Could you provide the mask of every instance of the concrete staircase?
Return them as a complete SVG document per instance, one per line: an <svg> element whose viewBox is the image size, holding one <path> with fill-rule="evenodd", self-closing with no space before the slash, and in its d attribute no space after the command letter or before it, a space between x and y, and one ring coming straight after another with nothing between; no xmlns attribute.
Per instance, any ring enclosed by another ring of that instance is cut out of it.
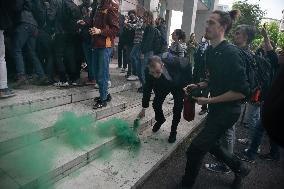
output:
<svg viewBox="0 0 284 189"><path fill-rule="evenodd" d="M141 99L142 95L136 92L139 84L136 82L127 83L117 70L111 68L111 76L114 86L110 89L113 99L105 108L98 110L92 110L93 98L99 95L98 90L88 87L82 87L66 89L60 89L52 87L40 88L40 87L17 91L17 97L5 100L0 102L0 188L6 189L33 188L45 188L49 187L62 188L135 188L171 154L177 146L195 130L204 118L198 116L193 122L189 123L183 120L178 128L178 139L176 143L170 145L167 141L171 123L172 105L164 103L164 112L168 119L159 132L153 134L150 127L155 123L153 110L149 107L145 118L141 120L141 125L138 131L141 142L141 146L138 152L134 153L126 146L122 147L116 137L112 137L98 138L95 143L76 149L62 142L65 131L60 131L60 136L55 129L54 125L62 113L67 111L73 112L77 115L89 114L96 119L100 121L104 121L113 118L120 118L132 123L141 108ZM51 165L42 172L31 172L28 170L19 170L22 168L13 166L13 162L17 165L18 161L26 161L30 163L31 159L26 160L21 154L35 153L35 161L39 161L52 155ZM101 155L104 148L112 149L112 155L106 160L102 160ZM54 151L43 150L41 154L41 149L47 149L53 145ZM32 150L40 149L36 151Z"/></svg>

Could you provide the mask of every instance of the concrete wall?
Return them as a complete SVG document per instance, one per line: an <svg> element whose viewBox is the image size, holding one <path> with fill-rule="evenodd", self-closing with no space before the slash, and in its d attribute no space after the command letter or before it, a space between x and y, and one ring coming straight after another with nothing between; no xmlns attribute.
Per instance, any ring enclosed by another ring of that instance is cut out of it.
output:
<svg viewBox="0 0 284 189"><path fill-rule="evenodd" d="M196 18L197 16L195 27L194 32L196 36L196 40L199 42L202 36L204 36L205 33L206 21L208 18L211 12L212 11L197 11Z"/></svg>
<svg viewBox="0 0 284 189"><path fill-rule="evenodd" d="M184 0L167 0L167 10L183 11L183 8ZM191 0L185 0L188 1L193 1Z"/></svg>
<svg viewBox="0 0 284 189"><path fill-rule="evenodd" d="M187 37L187 41L188 40L191 33L194 32L195 25L196 19L196 15L198 3L199 0L190 0L192 1L187 0L189 1L184 1L183 8L182 26L181 27L183 31L185 31Z"/></svg>

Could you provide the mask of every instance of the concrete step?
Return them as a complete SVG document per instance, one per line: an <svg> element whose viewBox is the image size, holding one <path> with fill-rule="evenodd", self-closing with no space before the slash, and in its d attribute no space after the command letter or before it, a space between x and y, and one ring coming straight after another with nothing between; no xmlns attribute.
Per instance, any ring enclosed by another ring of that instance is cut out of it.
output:
<svg viewBox="0 0 284 189"><path fill-rule="evenodd" d="M99 90L89 86L78 87L66 89L62 88L58 88L51 86L44 87L34 86L30 86L25 90L15 90L16 96L12 98L4 99L0 101L0 120L3 119L41 110L47 109L64 105L78 102L90 99L99 96ZM114 74L110 77L113 77L113 86L109 90L110 93L113 94L121 92L132 89L135 89L139 87L139 82L129 82L123 81L126 79L121 77Z"/></svg>
<svg viewBox="0 0 284 189"><path fill-rule="evenodd" d="M0 188L7 188L7 186L15 186L15 188L38 188L39 183L52 183L59 180L78 169L86 165L99 156L100 150L106 147L111 148L117 144L116 137L112 137L100 139L94 144L79 149L75 149L62 142L61 137L53 137L40 142L14 151L5 155L0 158L0 168L3 172L0 179ZM29 163L35 163L41 160L41 158L45 159L54 154L54 160L50 161L52 168L39 173L30 173L29 171L21 170L21 166L15 166L16 162L26 161ZM134 120L141 107L140 106L134 107L115 115L115 117L125 119L131 122ZM154 121L154 113L152 109L147 112L146 118L141 123L141 128L139 128L139 132L153 125ZM171 105L166 105L164 108L166 117L172 113ZM26 159L28 158L21 155L30 153L35 153L35 159ZM49 149L50 147L54 147L52 152L45 151L41 153L41 149ZM111 117L107 117L102 120L106 120ZM33 151L33 149L37 149L40 151ZM65 136L63 134L59 136Z"/></svg>
<svg viewBox="0 0 284 189"><path fill-rule="evenodd" d="M54 125L63 112L74 112L78 116L84 114L91 114L97 120L116 114L132 107L140 104L141 102L142 95L137 93L136 91L123 91L125 92L115 93L112 97L113 100L109 103L107 107L97 110L92 110L93 101L92 99L73 103L49 109L47 109L22 115L16 117L8 118L0 120L0 156L7 153L30 144L33 142L34 137L37 137L38 140L44 140L54 136Z"/></svg>
<svg viewBox="0 0 284 189"><path fill-rule="evenodd" d="M82 168L64 178L56 183L52 188L57 189L78 189L76 188L85 189L106 189L104 188L113 189L130 189L136 188L142 184L147 178L153 172L174 152L181 143L191 137L192 133L199 127L204 120L204 116L197 116L194 121L189 123L184 120L182 120L178 127L177 141L171 145L167 141L169 135L171 123L171 117L168 118L167 121L157 133L153 133L149 127L140 135L141 145L139 153L134 154L126 148L115 149L110 159L103 161L94 161Z"/></svg>

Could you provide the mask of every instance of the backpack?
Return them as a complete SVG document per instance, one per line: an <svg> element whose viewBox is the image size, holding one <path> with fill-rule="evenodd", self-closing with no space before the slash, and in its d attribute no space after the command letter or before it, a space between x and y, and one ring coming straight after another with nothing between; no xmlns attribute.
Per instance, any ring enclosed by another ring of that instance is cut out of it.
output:
<svg viewBox="0 0 284 189"><path fill-rule="evenodd" d="M240 50L242 55L244 59L247 78L249 83L250 92L249 95L246 100L252 102L263 102L269 90L269 88L271 84L271 65L269 61L265 58L261 56L252 54L252 53L247 50L241 49Z"/></svg>
<svg viewBox="0 0 284 189"><path fill-rule="evenodd" d="M167 46L167 43L166 39L162 38L164 37L162 36L160 31L156 28L153 30L155 31L153 43L153 49L154 55L158 55L166 51L165 47Z"/></svg>

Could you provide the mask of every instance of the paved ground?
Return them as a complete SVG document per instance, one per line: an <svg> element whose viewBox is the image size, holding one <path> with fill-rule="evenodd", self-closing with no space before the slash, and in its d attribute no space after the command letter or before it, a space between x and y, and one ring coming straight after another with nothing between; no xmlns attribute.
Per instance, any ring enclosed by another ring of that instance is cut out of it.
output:
<svg viewBox="0 0 284 189"><path fill-rule="evenodd" d="M155 171L144 183L139 189L175 189L177 185L181 180L184 171L186 159L185 156L185 152L187 147L191 140L189 140L179 147L174 154ZM258 158L255 164L249 164L252 170L250 174L245 181L245 189L284 189L284 158L281 158L280 162L272 162L264 161ZM234 178L233 173L227 174L223 174L213 173L206 170L203 166L198 177L196 184L194 189L225 189L230 187L230 184ZM247 135L247 129L240 125L237 130L237 138L239 138ZM267 152L268 148L268 143L267 138L265 138L261 153ZM235 152L240 152L246 146L236 143ZM204 163L210 162L212 160L210 155L207 154L203 162ZM284 156L283 149L282 151L282 157Z"/></svg>

